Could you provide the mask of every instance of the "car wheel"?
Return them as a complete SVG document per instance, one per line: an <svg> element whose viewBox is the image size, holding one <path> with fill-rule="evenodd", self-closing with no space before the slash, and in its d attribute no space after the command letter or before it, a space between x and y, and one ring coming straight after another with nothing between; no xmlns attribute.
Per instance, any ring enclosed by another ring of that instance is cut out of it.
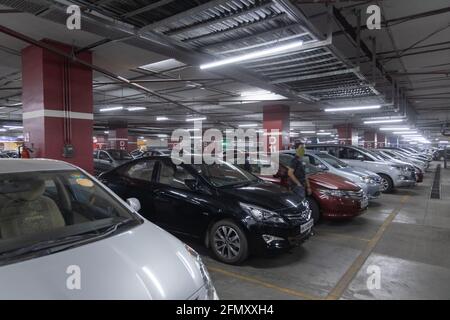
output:
<svg viewBox="0 0 450 320"><path fill-rule="evenodd" d="M247 238L242 228L232 221L230 220L222 220L215 223L210 230L210 247L215 257L219 260L228 264L238 264L243 262L248 257L248 243Z"/></svg>
<svg viewBox="0 0 450 320"><path fill-rule="evenodd" d="M310 197L308 197L307 200L309 204L311 211L312 211L311 216L314 221L314 225L315 225L319 222L320 218L320 210L319 206L317 202L314 198Z"/></svg>
<svg viewBox="0 0 450 320"><path fill-rule="evenodd" d="M391 193L393 190L393 183L392 179L388 176L384 174L379 174L381 178L381 192L386 193Z"/></svg>

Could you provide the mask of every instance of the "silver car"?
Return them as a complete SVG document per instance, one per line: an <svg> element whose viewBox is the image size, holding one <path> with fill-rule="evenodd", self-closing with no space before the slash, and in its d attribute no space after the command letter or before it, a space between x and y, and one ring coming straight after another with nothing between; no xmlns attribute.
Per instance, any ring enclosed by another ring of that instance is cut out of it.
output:
<svg viewBox="0 0 450 320"><path fill-rule="evenodd" d="M319 152L309 151L305 154L314 160L314 162L309 161L322 169L346 178L358 185L365 191L370 200L378 198L381 194L381 177L375 173L369 171L361 168L360 169L356 169L335 157L325 152Z"/></svg>
<svg viewBox="0 0 450 320"><path fill-rule="evenodd" d="M139 200L129 198L127 203L123 201L86 172L64 162L48 160L32 160L0 159L0 299L217 299L217 295L206 268L198 254L192 249L158 227L142 218L136 211L140 208Z"/></svg>

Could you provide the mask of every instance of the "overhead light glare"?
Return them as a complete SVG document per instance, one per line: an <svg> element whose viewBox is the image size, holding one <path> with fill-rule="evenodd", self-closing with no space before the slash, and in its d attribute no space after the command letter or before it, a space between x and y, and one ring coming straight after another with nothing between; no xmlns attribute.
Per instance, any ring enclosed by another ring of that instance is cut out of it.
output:
<svg viewBox="0 0 450 320"><path fill-rule="evenodd" d="M130 111L140 111L145 110L148 108L144 107L128 107L127 110Z"/></svg>
<svg viewBox="0 0 450 320"><path fill-rule="evenodd" d="M282 45L263 50L260 50L245 54L236 56L201 65L200 64L200 69L207 69L221 66L233 63L241 62L250 60L262 57L273 55L300 47L303 45L303 41L297 41L284 45Z"/></svg>
<svg viewBox="0 0 450 320"><path fill-rule="evenodd" d="M156 120L159 121L164 121L169 120L168 117L163 116L160 116L156 117Z"/></svg>
<svg viewBox="0 0 450 320"><path fill-rule="evenodd" d="M187 118L186 120L187 122L196 121L202 121L208 119L205 117L199 117L195 118Z"/></svg>
<svg viewBox="0 0 450 320"><path fill-rule="evenodd" d="M379 129L382 131L404 131L411 130L407 127L384 127Z"/></svg>
<svg viewBox="0 0 450 320"><path fill-rule="evenodd" d="M380 109L381 107L381 105L375 105L371 106L363 106L351 107L333 108L329 108L325 109L325 112L333 112L352 111L365 110L376 109Z"/></svg>
<svg viewBox="0 0 450 320"><path fill-rule="evenodd" d="M102 112L106 112L113 111L123 110L123 107L121 106L117 107L114 107L102 108L98 111Z"/></svg>
<svg viewBox="0 0 450 320"><path fill-rule="evenodd" d="M372 120L364 121L364 124L373 124L390 123L397 123L405 121L402 119L387 119L385 120Z"/></svg>
<svg viewBox="0 0 450 320"><path fill-rule="evenodd" d="M256 127L259 125L257 124L253 123L255 124L240 124L239 127Z"/></svg>

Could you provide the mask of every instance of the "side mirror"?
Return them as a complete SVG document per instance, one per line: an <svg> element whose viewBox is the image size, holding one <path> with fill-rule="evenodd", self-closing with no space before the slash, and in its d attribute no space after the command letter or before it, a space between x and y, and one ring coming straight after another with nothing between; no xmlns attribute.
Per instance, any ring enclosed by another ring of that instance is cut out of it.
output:
<svg viewBox="0 0 450 320"><path fill-rule="evenodd" d="M358 155L357 158L358 160L363 161L364 160L364 156L360 155Z"/></svg>
<svg viewBox="0 0 450 320"><path fill-rule="evenodd" d="M139 200L136 198L128 198L126 201L129 206L135 211L137 212L141 209L141 205Z"/></svg>
<svg viewBox="0 0 450 320"><path fill-rule="evenodd" d="M187 187L192 190L197 190L198 188L198 184L196 179L185 179L184 182Z"/></svg>

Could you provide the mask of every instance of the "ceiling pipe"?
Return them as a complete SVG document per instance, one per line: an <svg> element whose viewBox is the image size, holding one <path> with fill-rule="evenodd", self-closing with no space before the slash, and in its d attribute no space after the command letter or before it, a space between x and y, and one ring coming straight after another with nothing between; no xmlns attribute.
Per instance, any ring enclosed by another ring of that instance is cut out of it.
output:
<svg viewBox="0 0 450 320"><path fill-rule="evenodd" d="M204 115L204 114L186 106L178 102L165 97L153 91L142 86L136 84L107 70L95 65L89 63L80 59L73 55L69 54L43 42L35 40L25 35L8 28L0 24L0 32L3 33L32 45L39 47L66 58L74 62L89 68L98 72L120 83L122 83L129 87L134 89L159 98L165 101L176 105L189 110L191 112L197 114Z"/></svg>

